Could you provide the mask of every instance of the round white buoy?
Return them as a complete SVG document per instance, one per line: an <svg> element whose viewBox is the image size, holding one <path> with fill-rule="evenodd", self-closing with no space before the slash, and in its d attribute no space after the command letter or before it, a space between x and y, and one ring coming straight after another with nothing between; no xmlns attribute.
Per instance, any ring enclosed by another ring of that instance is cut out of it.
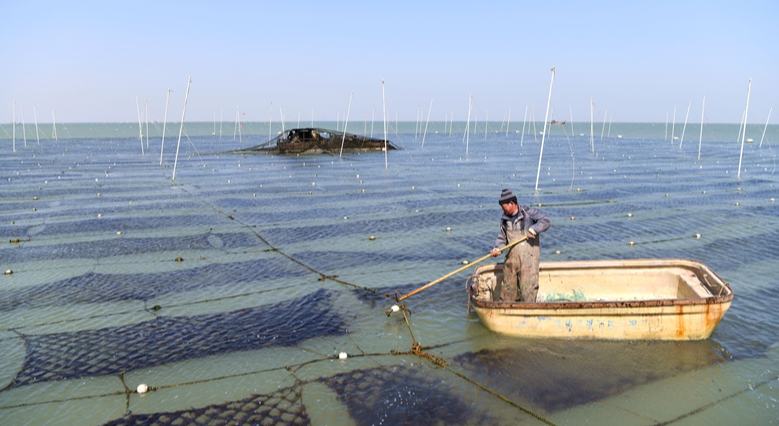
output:
<svg viewBox="0 0 779 426"><path fill-rule="evenodd" d="M391 311L394 312L398 312L400 309L401 308L397 305L392 305L391 307Z"/></svg>
<svg viewBox="0 0 779 426"><path fill-rule="evenodd" d="M636 242L631 240L631 241L628 242L629 247L630 246L634 246L636 243Z"/></svg>
<svg viewBox="0 0 779 426"><path fill-rule="evenodd" d="M577 219L576 218L575 216L571 216L570 215L569 220L573 221Z"/></svg>
<svg viewBox="0 0 779 426"><path fill-rule="evenodd" d="M736 207L737 205L737 207L741 205L741 203L740 202L736 202L735 205Z"/></svg>
<svg viewBox="0 0 779 426"><path fill-rule="evenodd" d="M448 226L445 228L446 232L451 232L452 230L452 228Z"/></svg>
<svg viewBox="0 0 779 426"><path fill-rule="evenodd" d="M340 352L338 356L340 360L344 360L348 358L348 354L345 352Z"/></svg>
<svg viewBox="0 0 779 426"><path fill-rule="evenodd" d="M13 274L13 270L9 269L7 269L4 271L4 275L11 275Z"/></svg>
<svg viewBox="0 0 779 426"><path fill-rule="evenodd" d="M116 231L116 235L120 236L124 233L122 231Z"/></svg>
<svg viewBox="0 0 779 426"><path fill-rule="evenodd" d="M373 241L374 239L375 241L377 237L373 235L370 235L368 238L368 240Z"/></svg>
<svg viewBox="0 0 779 426"><path fill-rule="evenodd" d="M633 217L633 213L632 212L628 212L630 213L627 213L627 217Z"/></svg>
<svg viewBox="0 0 779 426"><path fill-rule="evenodd" d="M343 218L344 220L348 220L350 218L348 216L344 216Z"/></svg>
<svg viewBox="0 0 779 426"><path fill-rule="evenodd" d="M137 393L139 394L143 394L147 392L148 390L148 386L145 384L139 384L136 389Z"/></svg>
<svg viewBox="0 0 779 426"><path fill-rule="evenodd" d="M102 218L102 214L100 213L98 213L97 216L97 218Z"/></svg>
<svg viewBox="0 0 779 426"><path fill-rule="evenodd" d="M463 260L462 259L461 264L466 265L470 263L468 260Z"/></svg>
<svg viewBox="0 0 779 426"><path fill-rule="evenodd" d="M557 255L561 254L561 252L558 248L558 250L555 250L555 254Z"/></svg>
<svg viewBox="0 0 779 426"><path fill-rule="evenodd" d="M697 233L692 236L696 239L700 239L701 238L701 234L699 233Z"/></svg>

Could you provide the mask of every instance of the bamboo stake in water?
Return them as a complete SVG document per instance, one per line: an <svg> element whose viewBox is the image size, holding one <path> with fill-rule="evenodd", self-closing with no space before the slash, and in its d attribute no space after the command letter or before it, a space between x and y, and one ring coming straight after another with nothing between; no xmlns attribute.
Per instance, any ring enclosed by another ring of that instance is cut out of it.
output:
<svg viewBox="0 0 779 426"><path fill-rule="evenodd" d="M177 162L179 154L180 144L182 134L185 120L185 115L191 83L191 76L188 76L188 81L186 90L184 103L182 111L182 115L180 124L180 128L176 147L176 151L174 159L174 165L172 175L172 181L175 181L175 177L177 168Z"/></svg>
<svg viewBox="0 0 779 426"><path fill-rule="evenodd" d="M37 115L37 107L35 106L33 106L34 118L36 134L36 140L38 144L39 145L40 145L39 134L38 124ZM770 118L770 114L769 112L769 116Z"/></svg>
<svg viewBox="0 0 779 426"><path fill-rule="evenodd" d="M23 135L24 147L27 148L26 129L25 121L24 116L23 109L21 112L21 119Z"/></svg>
<svg viewBox="0 0 779 426"><path fill-rule="evenodd" d="M237 137L238 130L239 124L238 126L239 118L239 106L236 106L236 113L234 126L234 130L233 141L235 141Z"/></svg>
<svg viewBox="0 0 779 426"><path fill-rule="evenodd" d="M146 139L145 142L146 146L146 150L148 150L149 146L149 126L148 105L148 99L146 99L145 102L145 124L146 136L145 134Z"/></svg>
<svg viewBox="0 0 779 426"><path fill-rule="evenodd" d="M56 128L56 112L53 108L52 113L52 135L56 142L58 142L58 134Z"/></svg>
<svg viewBox="0 0 779 426"><path fill-rule="evenodd" d="M285 133L285 122L284 118L283 111L282 107L279 107L280 113L280 119L282 130L282 134Z"/></svg>
<svg viewBox="0 0 779 426"><path fill-rule="evenodd" d="M668 121L669 117L667 112L666 111L665 121L665 125L664 140L667 140L668 138Z"/></svg>
<svg viewBox="0 0 779 426"><path fill-rule="evenodd" d="M469 152L469 137L470 123L470 119L472 104L472 97L473 96L469 95L468 108L467 118L465 131L464 133L464 137L466 144L466 159L468 158Z"/></svg>
<svg viewBox="0 0 779 426"><path fill-rule="evenodd" d="M238 132L238 136L239 144L242 144L242 123L240 113L238 115L237 121L238 127L237 125Z"/></svg>
<svg viewBox="0 0 779 426"><path fill-rule="evenodd" d="M573 122L573 118L572 107L569 105L570 122L571 134L572 137L575 137L574 126Z"/></svg>
<svg viewBox="0 0 779 426"><path fill-rule="evenodd" d="M675 123L676 111L676 107L674 104L673 112L673 116L671 132L671 136L670 140L672 143L673 145L673 141L675 136Z"/></svg>
<svg viewBox="0 0 779 426"><path fill-rule="evenodd" d="M531 108L531 120L533 128L533 132L534 142L537 142L537 136L538 132L537 131L535 118L534 113L534 108Z"/></svg>
<svg viewBox="0 0 779 426"><path fill-rule="evenodd" d="M418 107L416 111L415 122L415 129L414 140L417 141L418 139L419 128L420 122L420 111Z"/></svg>
<svg viewBox="0 0 779 426"><path fill-rule="evenodd" d="M139 129L139 139L141 147L142 155L145 155L144 147L143 134L143 130L140 110L139 105L138 97L136 95L136 105L138 121Z"/></svg>
<svg viewBox="0 0 779 426"><path fill-rule="evenodd" d="M489 118L489 114L487 110L486 112L485 119L484 139L486 142L487 137L488 127Z"/></svg>
<svg viewBox="0 0 779 426"><path fill-rule="evenodd" d="M342 154L345 141L346 134L349 118L350 113L350 109L353 93L350 93L347 109L346 118L342 137L342 141L339 153L339 158L342 158Z"/></svg>
<svg viewBox="0 0 779 426"><path fill-rule="evenodd" d="M683 129L680 140L679 149L681 149L684 140L686 129L686 127L688 120L691 104L691 100L688 104L688 106L683 127Z"/></svg>
<svg viewBox="0 0 779 426"><path fill-rule="evenodd" d="M430 116L432 108L433 103L433 99L431 99L429 106L426 120L423 135L421 146L424 147L424 145L428 128Z"/></svg>
<svg viewBox="0 0 779 426"><path fill-rule="evenodd" d="M553 66L550 71L551 71L551 77L545 116L542 136L538 162L536 179L535 184L535 191L538 191L539 182L540 176L540 172L542 161L544 147L544 143L547 132L547 125L551 102L551 98L555 74L555 67Z"/></svg>
<svg viewBox="0 0 779 426"><path fill-rule="evenodd" d="M160 152L160 166L164 165L163 164L164 142L166 131L167 116L169 103L169 98L172 91L170 88L166 92L165 110L164 111L163 125L161 141Z"/></svg>
<svg viewBox="0 0 779 426"><path fill-rule="evenodd" d="M212 132L212 136L215 136L216 134L216 116L215 112L216 111L212 112L213 125Z"/></svg>
<svg viewBox="0 0 779 426"><path fill-rule="evenodd" d="M223 125L224 119L223 114L223 110L224 109L220 108L220 112L219 131L219 139L218 139L221 143L223 131Z"/></svg>
<svg viewBox="0 0 779 426"><path fill-rule="evenodd" d="M744 112L744 121L743 119L744 126L744 130L742 134L740 151L738 167L737 175L737 179L740 179L743 154L745 139L746 128L748 117L749 102L751 93L751 79L749 79L748 84L748 91L746 100L746 104Z"/></svg>
<svg viewBox="0 0 779 426"><path fill-rule="evenodd" d="M385 95L384 80L382 80L382 96L383 110L384 132L384 142L385 164L385 171L388 167L388 160L387 137L387 130L386 107L386 102Z"/></svg>
<svg viewBox="0 0 779 426"><path fill-rule="evenodd" d="M764 140L768 124L769 123L773 107L772 106L769 110L768 116L766 120L766 121L759 145L759 147L762 147L763 141Z"/></svg>
<svg viewBox="0 0 779 426"><path fill-rule="evenodd" d="M604 110L604 114L602 124L602 128L600 136L600 141L602 142L604 137L604 133L607 121L607 117L608 111L606 110Z"/></svg>
<svg viewBox="0 0 779 426"><path fill-rule="evenodd" d="M13 100L12 103L12 150L15 154L16 150L15 146L16 124L16 118L15 113L16 107L15 100Z"/></svg>
<svg viewBox="0 0 779 426"><path fill-rule="evenodd" d="M524 111L522 128L521 135L520 143L520 147L523 147L523 142L525 134L526 125L528 110L528 106L526 103L525 111Z"/></svg>
<svg viewBox="0 0 779 426"><path fill-rule="evenodd" d="M511 108L509 108L508 113L507 121L506 126L505 135L507 138L509 131L509 129L511 121Z"/></svg>
<svg viewBox="0 0 779 426"><path fill-rule="evenodd" d="M700 127L699 141L698 150L697 160L700 161L701 153L702 139L703 127L704 123L705 101L705 97L704 95L702 102L701 118Z"/></svg>
<svg viewBox="0 0 779 426"><path fill-rule="evenodd" d="M375 113L375 109L372 109L371 122L370 133L370 137L373 138L374 131Z"/></svg>
<svg viewBox="0 0 779 426"><path fill-rule="evenodd" d="M592 97L591 97L590 101L591 119L591 127L590 138L591 152L593 153L595 152L594 147L594 105Z"/></svg>

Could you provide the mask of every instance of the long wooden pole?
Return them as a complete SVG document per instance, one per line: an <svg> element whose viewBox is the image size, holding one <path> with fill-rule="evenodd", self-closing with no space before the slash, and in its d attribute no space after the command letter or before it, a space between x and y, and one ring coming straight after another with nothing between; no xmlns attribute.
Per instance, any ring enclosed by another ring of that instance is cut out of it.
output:
<svg viewBox="0 0 779 426"><path fill-rule="evenodd" d="M433 103L433 99L431 99L429 106L429 107L425 124L421 146L423 149L426 138L429 122L431 112Z"/></svg>
<svg viewBox="0 0 779 426"><path fill-rule="evenodd" d="M381 83L382 91L383 115L384 144L385 164L385 171L388 167L388 160L387 137L387 126L386 105L385 90L384 79Z"/></svg>
<svg viewBox="0 0 779 426"><path fill-rule="evenodd" d="M39 134L38 124L37 115L37 107L35 106L33 106L34 119L35 123L36 135L36 140L38 144L39 145L40 145ZM770 114L769 112L769 116L770 118Z"/></svg>
<svg viewBox="0 0 779 426"><path fill-rule="evenodd" d="M697 160L700 161L701 152L702 140L703 127L704 123L705 101L706 97L704 95L702 102L701 118L700 127L699 141L698 150Z"/></svg>
<svg viewBox="0 0 779 426"><path fill-rule="evenodd" d="M744 112L744 121L743 119L744 126L744 130L741 136L741 143L739 159L737 175L737 179L740 179L741 169L742 164L743 154L745 139L746 128L748 116L749 103L751 92L751 78L748 82L748 91L746 100L746 104Z"/></svg>
<svg viewBox="0 0 779 426"><path fill-rule="evenodd" d="M763 141L764 140L768 124L770 120L771 115L773 108L772 106L769 110L768 116L766 120L766 121L759 145L759 147L762 147Z"/></svg>
<svg viewBox="0 0 779 426"><path fill-rule="evenodd" d="M691 105L691 100L688 104L688 107L686 112L685 119L681 136L680 140L679 149L681 149L684 140L689 114L690 109Z"/></svg>
<svg viewBox="0 0 779 426"><path fill-rule="evenodd" d="M176 147L176 151L174 161L174 165L172 175L172 181L175 181L175 178L177 166L177 161L179 153L180 143L184 125L186 108L191 84L191 76L188 76L188 80L187 87L185 94L185 98L183 107L179 133Z"/></svg>
<svg viewBox="0 0 779 426"><path fill-rule="evenodd" d="M539 182L540 176L540 172L543 154L545 138L547 134L547 126L549 115L551 102L551 98L555 74L555 68L554 65L551 69L551 78L549 87L548 98L545 115L542 137L538 163L537 168L537 172L535 184L535 191L538 191Z"/></svg>
<svg viewBox="0 0 779 426"><path fill-rule="evenodd" d="M521 135L520 142L520 147L523 147L523 143L525 134L526 125L528 110L528 105L526 104L523 120Z"/></svg>
<svg viewBox="0 0 779 426"><path fill-rule="evenodd" d="M350 108L352 100L353 93L350 93L347 109L347 112L343 131L342 140L339 153L339 158L342 158L342 154L345 141L346 134L349 118L350 112Z"/></svg>
<svg viewBox="0 0 779 426"><path fill-rule="evenodd" d="M164 165L163 164L164 142L166 130L167 117L169 102L169 98L172 91L170 88L166 92L166 99L164 115L163 124L161 143L160 150L160 166Z"/></svg>
<svg viewBox="0 0 779 426"><path fill-rule="evenodd" d="M397 302L400 302L421 292L449 278L474 266L494 256L490 253L487 254L464 265L428 283L397 298ZM526 236L497 249L501 252L509 249L526 240Z"/></svg>

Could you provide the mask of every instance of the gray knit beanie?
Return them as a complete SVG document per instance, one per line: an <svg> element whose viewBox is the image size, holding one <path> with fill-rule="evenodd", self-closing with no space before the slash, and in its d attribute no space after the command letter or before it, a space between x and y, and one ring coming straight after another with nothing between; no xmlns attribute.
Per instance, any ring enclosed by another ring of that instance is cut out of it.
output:
<svg viewBox="0 0 779 426"><path fill-rule="evenodd" d="M505 203L512 202L517 203L517 198L509 188L504 188L501 193L499 200L499 204L503 204Z"/></svg>

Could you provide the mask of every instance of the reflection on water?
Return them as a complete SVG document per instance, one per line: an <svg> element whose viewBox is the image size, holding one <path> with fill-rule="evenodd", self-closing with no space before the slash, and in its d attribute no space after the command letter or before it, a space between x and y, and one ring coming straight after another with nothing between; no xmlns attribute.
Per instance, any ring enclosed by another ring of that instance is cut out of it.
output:
<svg viewBox="0 0 779 426"><path fill-rule="evenodd" d="M711 341L693 342L630 342L564 341L551 340L547 341L517 340L515 346L509 349L485 350L458 355L454 359L455 363L465 371L466 375L486 384L514 400L527 401L550 412L601 399L622 392L638 385L726 361L729 357L722 347Z"/></svg>

